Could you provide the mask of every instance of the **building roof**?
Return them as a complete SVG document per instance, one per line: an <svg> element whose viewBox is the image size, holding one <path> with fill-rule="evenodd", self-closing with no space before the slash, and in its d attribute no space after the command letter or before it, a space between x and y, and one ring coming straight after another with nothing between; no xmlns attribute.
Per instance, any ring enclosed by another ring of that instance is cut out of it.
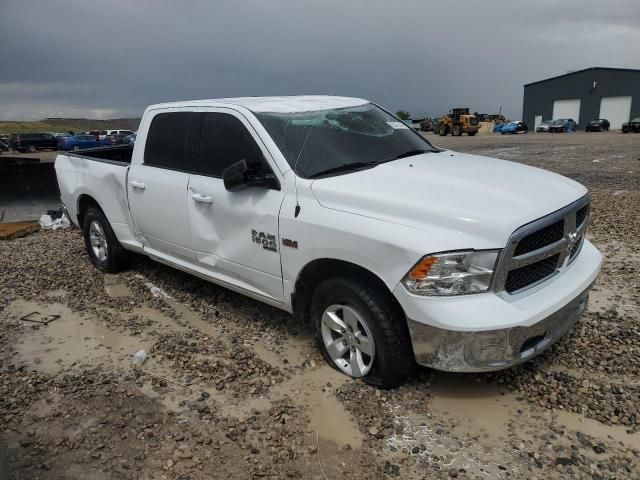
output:
<svg viewBox="0 0 640 480"><path fill-rule="evenodd" d="M640 69L617 68L601 67L591 67L585 69L568 72L568 73L529 83L524 85L525 87L545 82L568 76L588 71L599 70L604 70L626 72L631 72L640 73Z"/></svg>
<svg viewBox="0 0 640 480"><path fill-rule="evenodd" d="M363 105L369 102L363 99L347 97L314 95L307 95L305 96L284 96L262 97L245 97L213 99L175 102L159 104L149 107L150 109L165 108L174 108L192 106L239 106L255 112L293 113L298 112L314 111Z"/></svg>

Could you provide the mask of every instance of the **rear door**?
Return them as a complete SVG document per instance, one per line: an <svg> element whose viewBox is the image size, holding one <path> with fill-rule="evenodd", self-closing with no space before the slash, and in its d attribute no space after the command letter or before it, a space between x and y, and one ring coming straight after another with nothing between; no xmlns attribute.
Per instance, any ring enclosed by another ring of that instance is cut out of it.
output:
<svg viewBox="0 0 640 480"><path fill-rule="evenodd" d="M131 212L136 228L141 233L145 250L149 253L175 260L195 261L196 258L191 246L187 204L187 190L189 179L189 167L193 160L193 150L188 138L196 115L190 111L152 111L142 160L132 162L128 177L128 195Z"/></svg>
<svg viewBox="0 0 640 480"><path fill-rule="evenodd" d="M212 276L272 300L283 301L282 277L278 239L278 217L284 195L282 190L255 187L233 192L226 191L221 172L228 166L240 160L246 160L248 165L266 173L280 174L268 151L247 120L241 114L230 109L221 108L202 113L197 170L189 180L188 210L192 243L197 255L199 264Z"/></svg>

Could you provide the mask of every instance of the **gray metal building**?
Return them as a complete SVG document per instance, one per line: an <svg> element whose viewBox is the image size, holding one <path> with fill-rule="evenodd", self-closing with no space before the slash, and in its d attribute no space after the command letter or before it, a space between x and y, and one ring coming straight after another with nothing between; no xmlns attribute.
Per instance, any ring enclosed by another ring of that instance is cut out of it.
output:
<svg viewBox="0 0 640 480"><path fill-rule="evenodd" d="M611 129L621 129L621 124L640 115L640 70L630 69L594 67L531 83L524 85L523 119L530 127L536 126L543 120L554 120L560 118L573 118L582 129L592 119L605 118L610 121Z"/></svg>

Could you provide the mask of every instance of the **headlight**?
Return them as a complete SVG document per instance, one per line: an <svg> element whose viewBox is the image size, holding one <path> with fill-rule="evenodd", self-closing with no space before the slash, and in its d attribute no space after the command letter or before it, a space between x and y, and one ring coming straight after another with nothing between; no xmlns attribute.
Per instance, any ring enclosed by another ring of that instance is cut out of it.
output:
<svg viewBox="0 0 640 480"><path fill-rule="evenodd" d="M492 250L488 251L466 251L428 255L422 258L408 273L402 281L409 292L420 295L429 296L450 296L485 292L489 289L499 250Z"/></svg>

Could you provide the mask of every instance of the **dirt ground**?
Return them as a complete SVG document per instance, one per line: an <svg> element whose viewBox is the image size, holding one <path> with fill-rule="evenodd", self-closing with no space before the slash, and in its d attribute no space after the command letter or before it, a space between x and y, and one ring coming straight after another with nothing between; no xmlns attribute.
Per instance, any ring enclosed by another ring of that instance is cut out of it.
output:
<svg viewBox="0 0 640 480"><path fill-rule="evenodd" d="M383 392L343 376L324 364L308 333L290 315L141 257L124 274L103 275L91 267L78 229L40 233L0 244L0 423L9 479L27 479L311 479L554 478L617 479L640 478L640 204L640 135L580 133L445 138L426 135L439 146L530 164L564 174L587 185L593 194L591 238L607 257L588 310L576 327L547 352L522 366L500 373L467 375L439 373L423 369L406 386ZM131 368L131 355L143 348L150 356L140 369Z"/></svg>

